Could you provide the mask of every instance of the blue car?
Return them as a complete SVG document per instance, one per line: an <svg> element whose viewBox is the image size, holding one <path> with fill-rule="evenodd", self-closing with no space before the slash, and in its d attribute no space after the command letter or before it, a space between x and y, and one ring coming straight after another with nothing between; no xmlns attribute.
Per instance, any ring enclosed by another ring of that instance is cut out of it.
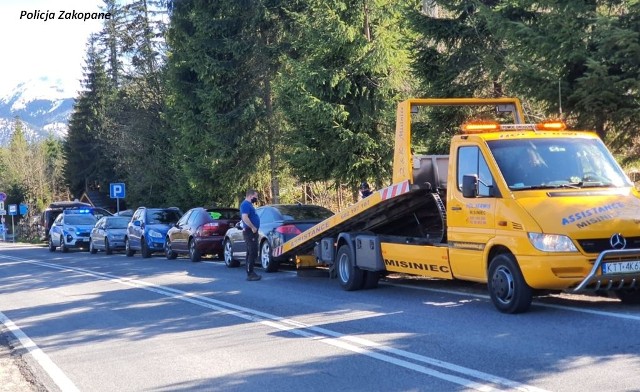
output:
<svg viewBox="0 0 640 392"><path fill-rule="evenodd" d="M156 252L164 252L165 240L167 231L176 224L183 214L177 207L163 208L153 208L141 207L136 210L127 226L127 230L125 236L125 247L126 255L130 257L134 255L136 251L140 251L142 257L147 258Z"/></svg>
<svg viewBox="0 0 640 392"><path fill-rule="evenodd" d="M71 248L82 248L87 249L89 246L89 239L90 233L95 224L97 219L90 209L86 208L71 208L65 210L60 213L51 226L49 233L49 251L54 252L58 246L62 252L67 252Z"/></svg>

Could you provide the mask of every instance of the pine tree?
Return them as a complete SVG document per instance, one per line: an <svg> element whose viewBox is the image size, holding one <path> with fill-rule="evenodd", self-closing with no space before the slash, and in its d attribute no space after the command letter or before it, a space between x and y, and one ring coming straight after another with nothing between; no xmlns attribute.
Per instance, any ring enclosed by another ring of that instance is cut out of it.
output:
<svg viewBox="0 0 640 392"><path fill-rule="evenodd" d="M362 180L373 179L379 185L390 177L392 147L395 123L395 109L397 102L411 95L413 90L407 82L410 61L408 43L411 33L405 24L405 10L402 1L309 0L305 9L295 13L295 36L291 40L292 47L286 69L279 82L279 97L293 129L290 135L291 152L289 159L295 174L305 181L332 180L349 184L355 190Z"/></svg>
<svg viewBox="0 0 640 392"><path fill-rule="evenodd" d="M180 150L186 153L181 165L195 192L194 200L214 200L226 203L235 203L243 188L260 187L271 181L271 200L278 201L278 180L282 167L278 153L281 146L280 130L284 127L273 99L272 83L278 71L285 15L279 1L237 1L225 0L212 3L193 1L176 1L173 11L169 39L171 54L168 60L173 93L171 100L174 105L172 123L180 133L179 142ZM270 176L259 175L258 170L266 160Z"/></svg>
<svg viewBox="0 0 640 392"><path fill-rule="evenodd" d="M84 89L76 100L69 124L68 134L64 146L64 150L67 163L65 170L65 178L73 195L79 196L87 188L107 189L109 183L114 176L114 158L110 152L106 137L106 113L110 91L106 71L96 46L96 36L90 39L87 54L85 72L85 77L82 83Z"/></svg>
<svg viewBox="0 0 640 392"><path fill-rule="evenodd" d="M165 22L163 18L167 11L159 1L141 0L130 2L124 6L122 19L126 32L121 45L123 56L129 60L125 65L124 79L112 101L109 113L112 146L116 151L119 180L127 183L127 201L131 204L150 204L163 205L175 199L178 187L166 187L167 181L174 183L181 178L176 175L173 164L174 144L171 139L172 130L168 126L166 120L166 95L164 61L164 38Z"/></svg>

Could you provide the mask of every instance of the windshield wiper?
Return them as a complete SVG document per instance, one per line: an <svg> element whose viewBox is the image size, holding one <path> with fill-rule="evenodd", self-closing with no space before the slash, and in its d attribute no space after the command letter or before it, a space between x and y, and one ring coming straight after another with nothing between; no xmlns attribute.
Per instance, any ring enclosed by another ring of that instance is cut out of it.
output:
<svg viewBox="0 0 640 392"><path fill-rule="evenodd" d="M605 187L611 187L614 185L613 184L609 182L593 181L584 181L577 184L580 188L584 188Z"/></svg>

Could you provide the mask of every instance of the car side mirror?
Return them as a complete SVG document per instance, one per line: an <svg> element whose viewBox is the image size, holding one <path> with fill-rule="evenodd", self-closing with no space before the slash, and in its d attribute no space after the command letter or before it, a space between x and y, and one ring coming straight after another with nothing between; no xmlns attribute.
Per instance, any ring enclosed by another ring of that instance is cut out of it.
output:
<svg viewBox="0 0 640 392"><path fill-rule="evenodd" d="M242 229L242 226L240 221L235 224L235 228L240 229Z"/></svg>
<svg viewBox="0 0 640 392"><path fill-rule="evenodd" d="M477 197L478 193L478 176L474 174L475 175L463 175L462 189L463 197L466 198L473 198Z"/></svg>
<svg viewBox="0 0 640 392"><path fill-rule="evenodd" d="M135 221L133 221L134 226L140 227L141 226L141 222L137 220Z"/></svg>

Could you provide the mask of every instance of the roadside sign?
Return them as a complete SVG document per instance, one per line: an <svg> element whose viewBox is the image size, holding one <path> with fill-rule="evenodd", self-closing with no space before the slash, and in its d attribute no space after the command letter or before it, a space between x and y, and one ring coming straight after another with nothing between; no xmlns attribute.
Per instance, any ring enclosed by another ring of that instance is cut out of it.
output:
<svg viewBox="0 0 640 392"><path fill-rule="evenodd" d="M3 202L6 200L6 193L2 192L0 192L0 201Z"/></svg>
<svg viewBox="0 0 640 392"><path fill-rule="evenodd" d="M25 204L21 203L19 206L19 211L20 215L26 215L28 211L28 206Z"/></svg>
<svg viewBox="0 0 640 392"><path fill-rule="evenodd" d="M4 209L0 209L0 216L3 216L7 214L7 211Z"/></svg>
<svg viewBox="0 0 640 392"><path fill-rule="evenodd" d="M4 210L4 201L0 201L0 210Z"/></svg>
<svg viewBox="0 0 640 392"><path fill-rule="evenodd" d="M110 198L117 198L115 199L125 198L125 193L126 195L125 188L125 184L123 183L111 183L110 186Z"/></svg>
<svg viewBox="0 0 640 392"><path fill-rule="evenodd" d="M8 208L9 215L17 215L17 205L13 204L11 205L9 205Z"/></svg>

